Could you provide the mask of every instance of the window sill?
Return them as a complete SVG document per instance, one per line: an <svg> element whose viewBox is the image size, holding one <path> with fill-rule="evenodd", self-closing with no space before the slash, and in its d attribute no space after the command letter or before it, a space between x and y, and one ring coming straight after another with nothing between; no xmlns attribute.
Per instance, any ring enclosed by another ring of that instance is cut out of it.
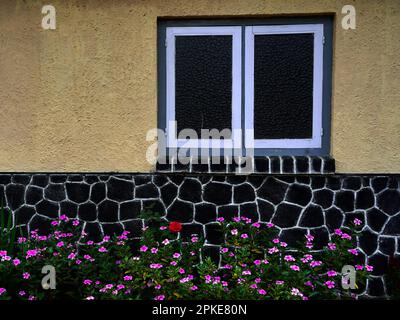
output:
<svg viewBox="0 0 400 320"><path fill-rule="evenodd" d="M332 157L326 156L272 156L270 157L254 157L251 168L250 170L244 170L242 166L238 165L237 163L229 164L219 163L221 164L210 163L206 164L196 163L191 159L190 163L186 164L174 163L168 159L166 164L157 163L156 168L156 172L167 173L221 173L252 174L331 174L335 173L335 161Z"/></svg>

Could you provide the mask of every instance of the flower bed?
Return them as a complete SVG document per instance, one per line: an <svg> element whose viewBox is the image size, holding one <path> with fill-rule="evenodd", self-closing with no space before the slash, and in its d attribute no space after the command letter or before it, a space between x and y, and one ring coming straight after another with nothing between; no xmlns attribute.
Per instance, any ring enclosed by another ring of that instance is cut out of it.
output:
<svg viewBox="0 0 400 320"><path fill-rule="evenodd" d="M41 235L33 230L28 237L18 237L12 254L0 247L0 299L115 299L153 299L157 300L172 299L322 299L355 298L355 294L341 288L341 270L344 265L354 265L357 271L357 284L360 290L364 285L372 266L355 264L358 252L355 246L356 230L336 230L331 242L321 251L313 250L313 236L307 234L302 245L292 249L277 237L277 230L272 223L262 224L244 217L226 221L222 218L218 219L220 229L225 238L225 243L221 248L221 261L218 267L203 251L204 241L195 234L184 240L180 233L182 226L179 222L168 222L146 215L146 225L139 247L131 248L128 232L112 237L107 236L99 243L93 243L81 230L80 222L63 216L52 222L53 229L49 235ZM44 275L40 272L45 265L55 266L56 274L56 290L44 290L40 284ZM354 219L354 227L358 228L362 221Z"/></svg>

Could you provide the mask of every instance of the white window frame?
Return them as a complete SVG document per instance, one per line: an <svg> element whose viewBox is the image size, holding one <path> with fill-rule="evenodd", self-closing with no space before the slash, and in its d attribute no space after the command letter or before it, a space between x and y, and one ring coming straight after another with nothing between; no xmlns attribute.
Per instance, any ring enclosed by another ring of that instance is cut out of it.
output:
<svg viewBox="0 0 400 320"><path fill-rule="evenodd" d="M322 98L323 94L322 90L323 78L323 24L300 24L296 25L251 26L245 26L245 148L265 149L276 148L282 149L291 148L321 148L322 144ZM312 130L313 134L311 139L254 139L254 35L282 34L296 34L298 33L310 33L314 34L314 54L313 77L313 109Z"/></svg>
<svg viewBox="0 0 400 320"><path fill-rule="evenodd" d="M241 130L236 129L241 129L242 79L242 28L239 26L214 26L210 27L166 27L166 106L167 146L171 148L178 148L182 147L191 148L199 148L203 149L208 148L241 148ZM175 38L178 36L200 36L203 35L232 35L232 120L231 125L232 131L232 135L231 139L177 139L177 134L175 126Z"/></svg>

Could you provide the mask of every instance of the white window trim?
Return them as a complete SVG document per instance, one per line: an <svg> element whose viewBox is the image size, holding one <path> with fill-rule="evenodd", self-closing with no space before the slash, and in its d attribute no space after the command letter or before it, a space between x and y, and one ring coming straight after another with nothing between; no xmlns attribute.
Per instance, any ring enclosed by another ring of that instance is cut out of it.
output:
<svg viewBox="0 0 400 320"><path fill-rule="evenodd" d="M240 132L241 126L241 92L242 78L241 74L242 62L241 26L214 26L212 27L166 27L166 104L167 146L173 148L185 147L190 148L241 148L241 136ZM193 35L232 35L232 129L232 139L227 139L223 140L217 139L177 139L176 129L174 125L175 121L175 36L191 36Z"/></svg>
<svg viewBox="0 0 400 320"><path fill-rule="evenodd" d="M323 71L323 24L306 24L302 25L285 25L263 26L251 26L245 27L245 148L280 148L284 149L289 148L320 148L322 144L322 93ZM254 35L277 34L295 34L298 33L314 33L314 57L313 80L313 123L312 127L313 135L311 139L254 139Z"/></svg>

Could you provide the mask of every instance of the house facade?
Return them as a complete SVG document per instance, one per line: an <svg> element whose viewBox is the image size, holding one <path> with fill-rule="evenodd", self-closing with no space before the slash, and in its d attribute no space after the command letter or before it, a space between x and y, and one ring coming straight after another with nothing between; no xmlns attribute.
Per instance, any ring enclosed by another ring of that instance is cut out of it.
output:
<svg viewBox="0 0 400 320"><path fill-rule="evenodd" d="M215 219L244 215L255 221L274 223L281 230L280 237L291 245L303 240L306 234L316 235L316 250L326 245L335 229L348 226L356 217L366 222L358 242L360 260L375 267L363 295L379 298L388 294L385 281L389 258L400 252L400 70L400 2L395 0L377 1L368 0L284 1L241 0L51 1L56 17L55 29L43 29L42 20L47 17L41 1L6 0L0 2L0 133L0 197L13 218L14 225L46 231L52 220L62 214L81 219L88 234L95 239L105 234L127 230L136 238L140 238L143 222L138 216L143 209L155 210L169 220L183 222L182 237L197 233L206 239L205 252L218 261L221 238ZM202 129L218 129L215 136L201 136ZM186 145L187 134L196 136ZM226 144L221 143L220 135L225 136Z"/></svg>

